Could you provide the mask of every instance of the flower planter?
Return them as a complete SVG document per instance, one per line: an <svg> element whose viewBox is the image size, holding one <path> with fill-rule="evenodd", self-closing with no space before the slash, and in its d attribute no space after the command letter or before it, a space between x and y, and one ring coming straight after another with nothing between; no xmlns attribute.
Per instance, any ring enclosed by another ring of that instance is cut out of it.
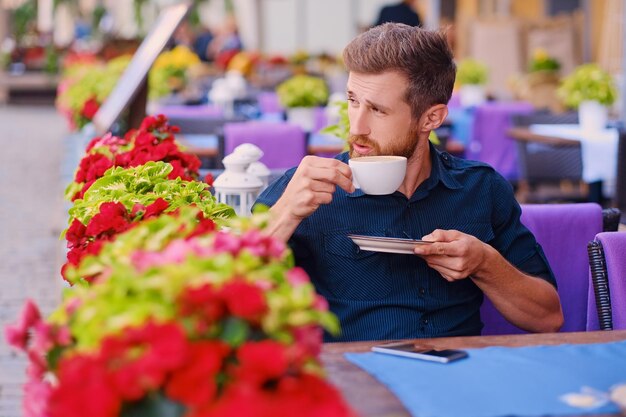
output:
<svg viewBox="0 0 626 417"><path fill-rule="evenodd" d="M460 100L461 106L466 108L471 107L476 107L482 104L486 101L486 94L484 86L480 85L465 85L460 88Z"/></svg>
<svg viewBox="0 0 626 417"><path fill-rule="evenodd" d="M313 130L315 122L315 107L295 107L293 108L288 108L286 111L287 117L287 121L291 123L295 124L299 126L306 132L310 132Z"/></svg>
<svg viewBox="0 0 626 417"><path fill-rule="evenodd" d="M584 101L580 103L578 110L580 127L583 132L596 132L605 129L608 118L608 108L596 101Z"/></svg>

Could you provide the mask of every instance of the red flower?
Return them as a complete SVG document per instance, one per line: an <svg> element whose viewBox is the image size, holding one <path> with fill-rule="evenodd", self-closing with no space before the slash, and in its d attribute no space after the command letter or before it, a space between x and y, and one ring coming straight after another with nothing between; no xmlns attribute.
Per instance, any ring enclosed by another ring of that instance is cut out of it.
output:
<svg viewBox="0 0 626 417"><path fill-rule="evenodd" d="M254 323L258 323L260 319L267 309L265 298L261 289L256 286L247 283L241 280L235 280L224 285L220 291L231 314Z"/></svg>
<svg viewBox="0 0 626 417"><path fill-rule="evenodd" d="M205 327L220 320L225 313L226 307L222 298L212 285L207 284L200 287L194 288L187 288L181 295L178 304L180 307L180 314L185 317L194 316L199 319L200 323Z"/></svg>
<svg viewBox="0 0 626 417"><path fill-rule="evenodd" d="M82 109L81 110L80 115L91 121L99 109L100 105L94 96L85 102Z"/></svg>
<svg viewBox="0 0 626 417"><path fill-rule="evenodd" d="M214 177L210 172L206 174L203 180L206 183L210 186L212 186L214 181Z"/></svg>
<svg viewBox="0 0 626 417"><path fill-rule="evenodd" d="M174 372L171 378L165 387L165 391L168 397L189 406L199 406L208 403L214 399L217 392L217 375L221 369L224 359L229 353L229 346L220 341L200 341L190 345L186 363Z"/></svg>
<svg viewBox="0 0 626 417"><path fill-rule="evenodd" d="M278 379L282 376L286 374L289 364L287 353L286 346L275 341L268 340L257 342L247 342L238 349L237 356L239 362L239 366L236 371L238 378L256 385L260 386L269 381Z"/></svg>
<svg viewBox="0 0 626 417"><path fill-rule="evenodd" d="M102 341L101 356L106 363L109 370L112 383L123 399L128 400L138 400L149 391L157 389L162 385L168 373L180 367L184 362L188 351L184 333L177 324L157 324L149 322L142 327L127 329L123 335L110 337Z"/></svg>
<svg viewBox="0 0 626 417"><path fill-rule="evenodd" d="M87 226L86 233L87 235L96 236L103 234L110 234L108 235L119 233L128 229L130 224L126 207L122 203L106 202L101 204L98 214L94 215Z"/></svg>
<svg viewBox="0 0 626 417"><path fill-rule="evenodd" d="M95 357L79 355L61 359L58 372L58 383L51 395L49 412L50 417L118 417L121 407L121 400L113 388L107 375L103 362Z"/></svg>
<svg viewBox="0 0 626 417"><path fill-rule="evenodd" d="M113 161L101 153L96 153L85 156L80 162L79 168L75 175L75 181L78 183L93 181L103 176L106 171L114 165Z"/></svg>
<svg viewBox="0 0 626 417"><path fill-rule="evenodd" d="M169 203L164 199L159 197L151 204L147 206L144 213L142 218L145 219L158 216L162 213L169 207Z"/></svg>

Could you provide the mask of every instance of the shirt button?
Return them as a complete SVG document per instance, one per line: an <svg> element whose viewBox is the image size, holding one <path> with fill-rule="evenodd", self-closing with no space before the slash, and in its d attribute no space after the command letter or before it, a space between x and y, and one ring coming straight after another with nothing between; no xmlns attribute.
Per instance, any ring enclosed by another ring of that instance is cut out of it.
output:
<svg viewBox="0 0 626 417"><path fill-rule="evenodd" d="M429 320L425 318L425 319L422 320L422 322L425 326L426 325L429 323Z"/></svg>
<svg viewBox="0 0 626 417"><path fill-rule="evenodd" d="M419 293L420 295L424 295L426 293L426 289L422 287L419 288Z"/></svg>

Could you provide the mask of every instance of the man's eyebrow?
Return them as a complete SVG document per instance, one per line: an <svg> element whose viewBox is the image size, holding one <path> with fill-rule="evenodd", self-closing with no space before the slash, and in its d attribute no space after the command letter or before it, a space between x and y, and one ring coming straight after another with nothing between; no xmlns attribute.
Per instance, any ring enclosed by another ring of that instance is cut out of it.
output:
<svg viewBox="0 0 626 417"><path fill-rule="evenodd" d="M391 109L390 108L381 104L373 102L369 100L366 99L364 100L368 106L375 108L382 111L387 112Z"/></svg>

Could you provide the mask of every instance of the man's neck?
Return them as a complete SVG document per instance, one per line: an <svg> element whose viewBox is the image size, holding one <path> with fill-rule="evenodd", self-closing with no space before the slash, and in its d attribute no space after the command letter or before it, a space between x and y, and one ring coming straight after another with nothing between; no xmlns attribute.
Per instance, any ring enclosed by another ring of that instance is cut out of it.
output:
<svg viewBox="0 0 626 417"><path fill-rule="evenodd" d="M419 186L430 176L432 169L432 164L430 152L430 147L428 137L420 138L418 145L414 153L407 161L407 168L404 180L399 189L407 198L410 198Z"/></svg>

